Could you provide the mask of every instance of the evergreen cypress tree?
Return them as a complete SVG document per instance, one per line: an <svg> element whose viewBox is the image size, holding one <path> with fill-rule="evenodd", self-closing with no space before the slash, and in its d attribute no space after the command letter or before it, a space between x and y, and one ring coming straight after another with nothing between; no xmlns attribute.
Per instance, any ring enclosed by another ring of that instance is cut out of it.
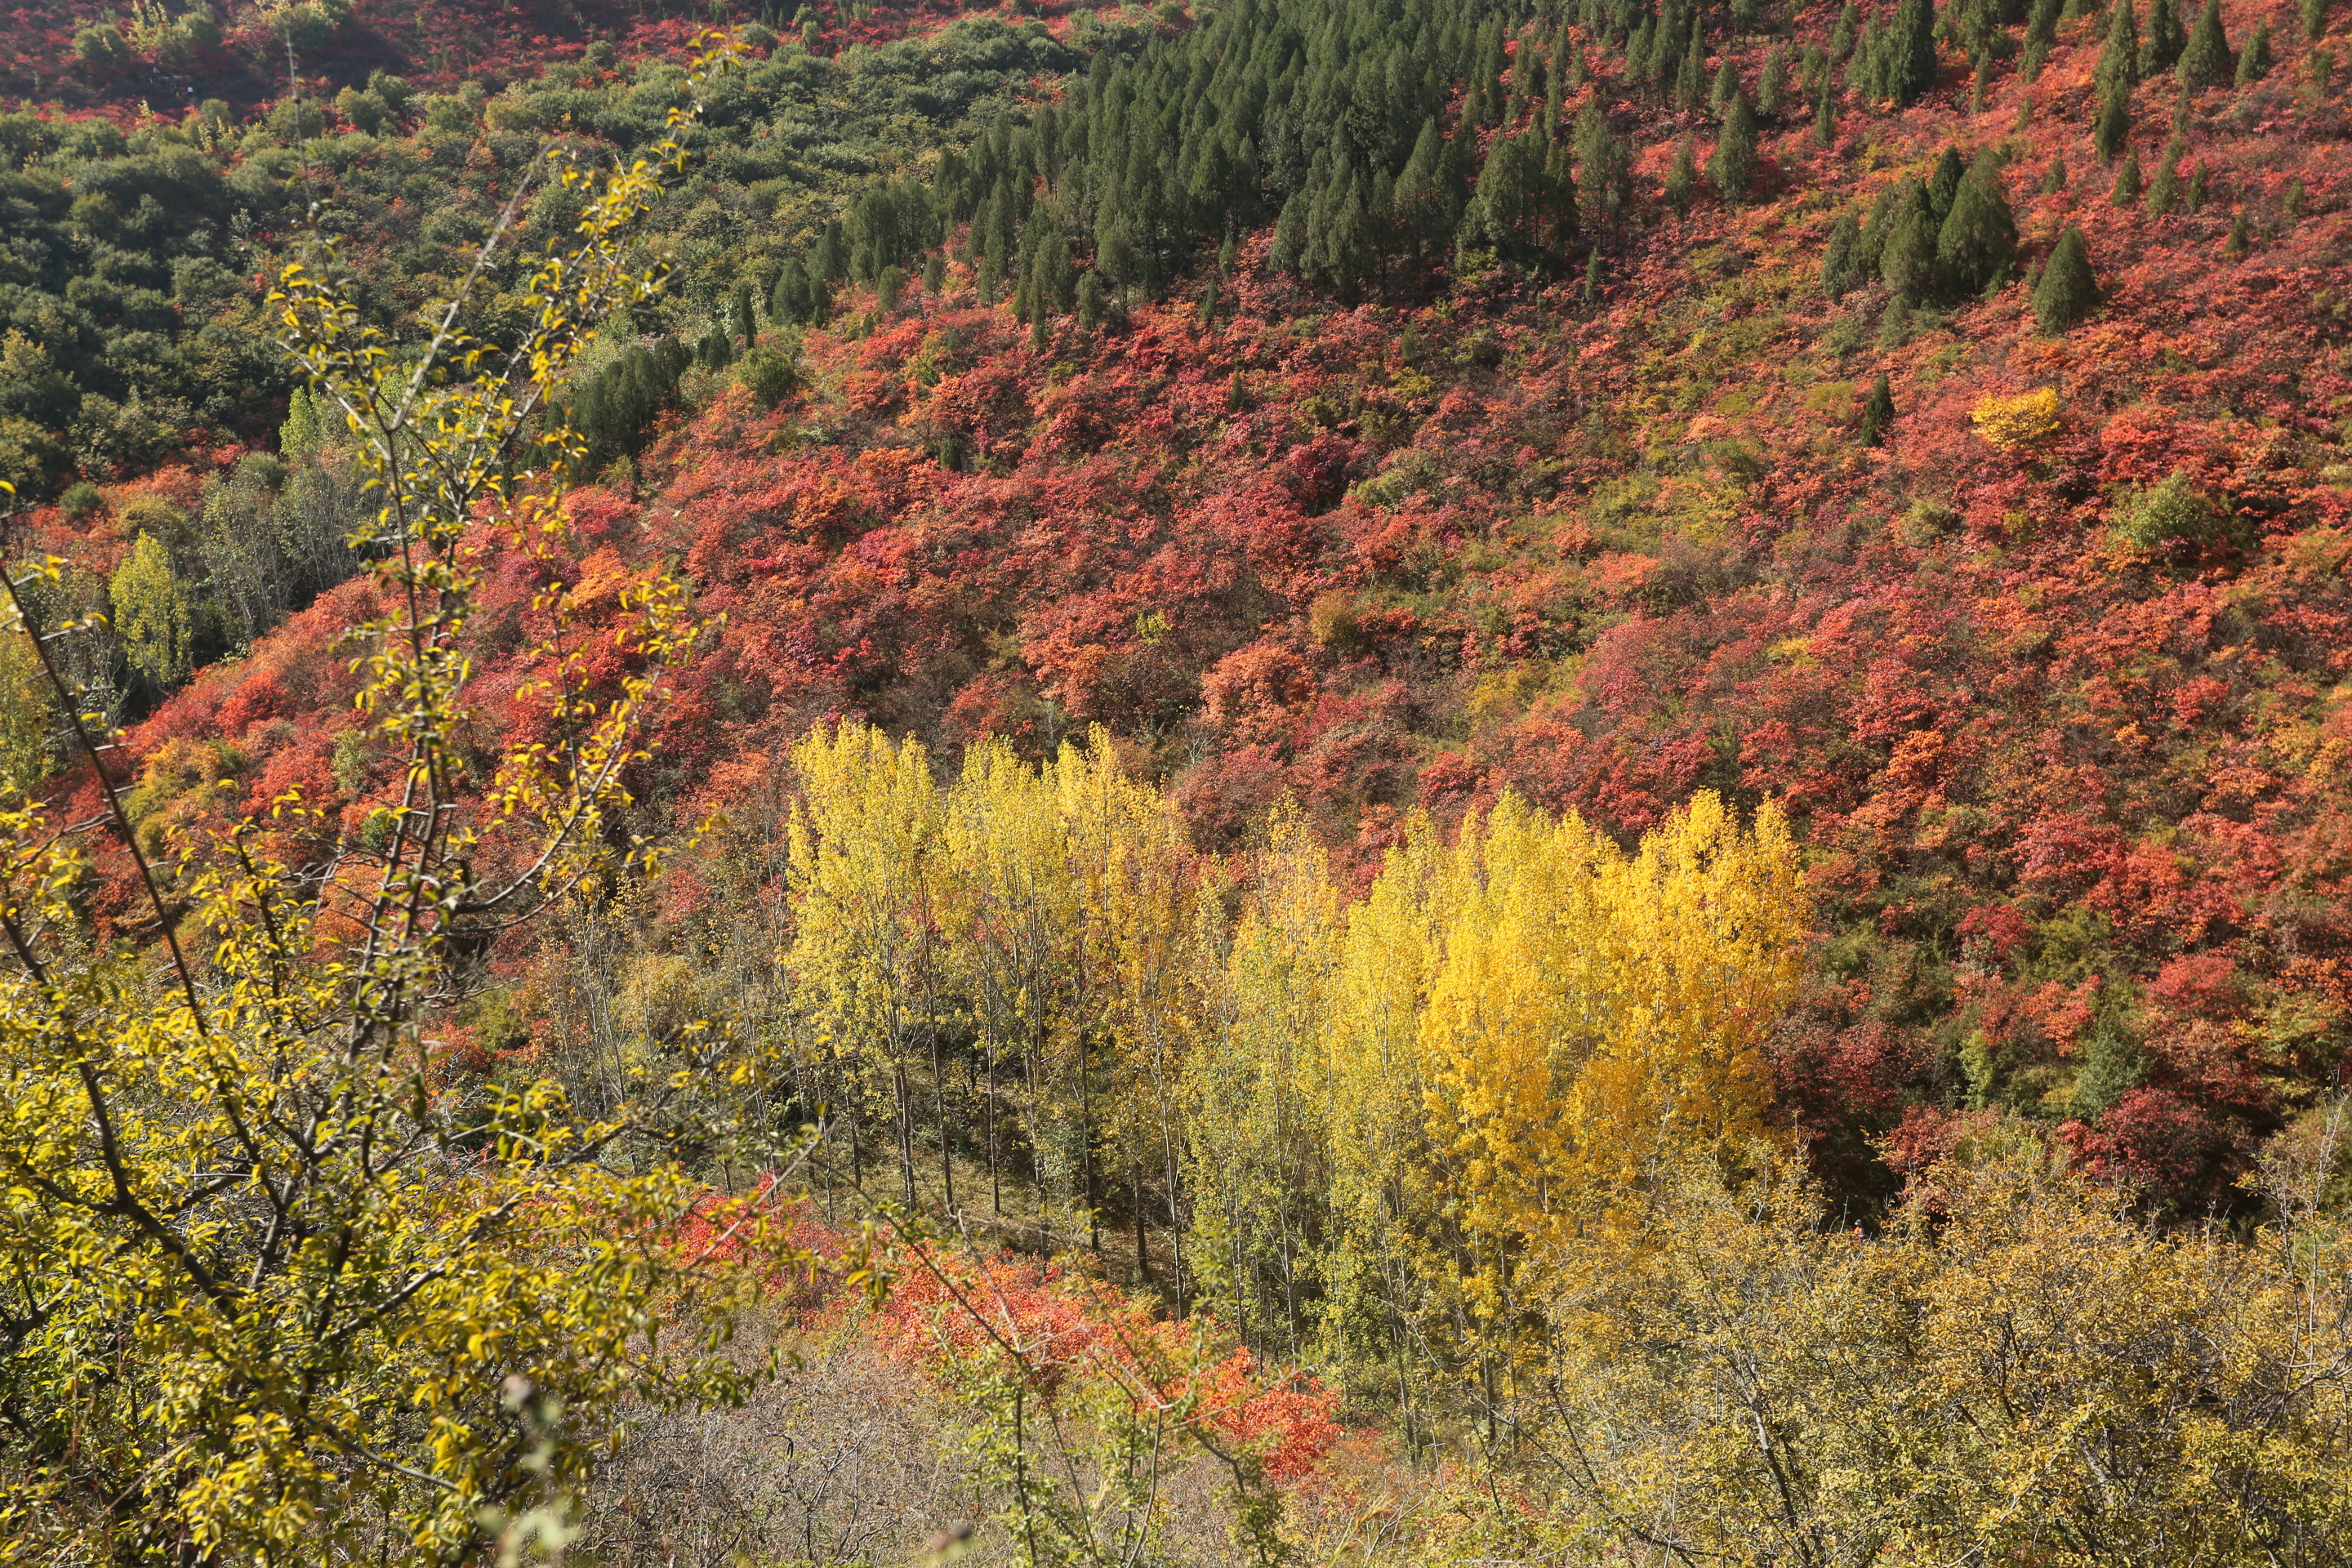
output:
<svg viewBox="0 0 2352 1568"><path fill-rule="evenodd" d="M2236 86L2244 87L2268 74L2273 65L2270 21L2265 17L2261 20L2238 58L2234 79Z"/></svg>
<svg viewBox="0 0 2352 1568"><path fill-rule="evenodd" d="M1600 302L1602 279L1602 269L1599 248L1595 247L1590 250L1582 293L1582 303L1588 307L1595 306Z"/></svg>
<svg viewBox="0 0 2352 1568"><path fill-rule="evenodd" d="M2033 0L2029 18L2020 66L2021 76L2030 84L2035 80L2053 42L2060 20L2063 0Z"/></svg>
<svg viewBox="0 0 2352 1568"><path fill-rule="evenodd" d="M1685 110L1695 110L1703 103L1706 79L1704 66L1704 49L1700 28L1694 24L1689 29L1689 43L1675 80L1674 99L1675 106Z"/></svg>
<svg viewBox="0 0 2352 1568"><path fill-rule="evenodd" d="M1276 272L1297 271L1306 248L1306 212L1309 204L1304 191L1292 193L1286 202L1277 218L1269 256L1269 263Z"/></svg>
<svg viewBox="0 0 2352 1568"><path fill-rule="evenodd" d="M1443 143L1433 117L1425 120L1409 158L1392 190L1391 200L1400 229L1415 258L1425 256L1440 237L1452 227L1438 183Z"/></svg>
<svg viewBox="0 0 2352 1568"><path fill-rule="evenodd" d="M2175 0L2153 0L2148 20L2147 35L2140 51L2140 63L2143 78L2152 78L2176 65L2186 42L2186 31L2180 20Z"/></svg>
<svg viewBox="0 0 2352 1568"><path fill-rule="evenodd" d="M2127 153L2111 190L2110 204L2120 208L2137 205L2145 190L2136 149Z"/></svg>
<svg viewBox="0 0 2352 1568"><path fill-rule="evenodd" d="M2079 226L2070 226L2062 236L2048 263L2043 267L2033 292L2032 303L2039 329L2046 335L2059 335L2086 318L2098 303L2099 289L2090 264L2087 244Z"/></svg>
<svg viewBox="0 0 2352 1568"><path fill-rule="evenodd" d="M810 284L805 269L797 258L789 258L782 266L771 296L770 311L772 319L794 324L805 324L811 320Z"/></svg>
<svg viewBox="0 0 2352 1568"><path fill-rule="evenodd" d="M2110 13L2110 22L2093 79L2102 93L2120 80L2126 88L2137 84L2141 75L2137 19L2133 0L2116 0Z"/></svg>
<svg viewBox="0 0 2352 1568"><path fill-rule="evenodd" d="M1860 226L1852 209L1842 212L1832 224L1825 248L1820 279L1824 293L1832 301L1839 300L1861 282L1861 269L1856 257L1860 247Z"/></svg>
<svg viewBox="0 0 2352 1568"><path fill-rule="evenodd" d="M1897 300L1915 302L1933 297L1939 290L1940 279L1937 258L1938 232L1924 188L1916 184L1900 215L1887 235L1880 262L1880 276Z"/></svg>
<svg viewBox="0 0 2352 1568"><path fill-rule="evenodd" d="M1776 119L1786 110L1790 95L1789 70L1786 46L1777 40L1768 51L1761 73L1756 107L1759 113L1768 120Z"/></svg>
<svg viewBox="0 0 2352 1568"><path fill-rule="evenodd" d="M1089 268L1079 279L1076 292L1076 319L1081 330L1091 332L1098 329L1107 319L1108 308L1108 295L1098 273Z"/></svg>
<svg viewBox="0 0 2352 1568"><path fill-rule="evenodd" d="M2186 141L2176 134L2168 142L2155 176L2147 189L2145 205L2147 211L2154 215L2168 214L2178 204L2179 197L2179 163L2186 149Z"/></svg>
<svg viewBox="0 0 2352 1568"><path fill-rule="evenodd" d="M1709 92L1710 111L1720 121L1728 114L1732 100L1739 95L1741 89L1737 68L1727 53L1713 80Z"/></svg>
<svg viewBox="0 0 2352 1568"><path fill-rule="evenodd" d="M2067 176L2063 156L2053 156L2040 188L2042 195L2055 195L2065 188Z"/></svg>
<svg viewBox="0 0 2352 1568"><path fill-rule="evenodd" d="M1726 200L1735 202L1745 199L1754 183L1758 163L1758 126L1744 94L1736 91L1709 167L1709 176Z"/></svg>
<svg viewBox="0 0 2352 1568"><path fill-rule="evenodd" d="M837 220L828 222L823 229L812 256L812 271L816 279L828 284L840 281L846 276L847 265L846 248L842 226Z"/></svg>
<svg viewBox="0 0 2352 1568"><path fill-rule="evenodd" d="M2249 215L2242 205L2237 211L2224 247L2224 255L2233 259L2242 258L2251 247L2252 230Z"/></svg>
<svg viewBox="0 0 2352 1568"><path fill-rule="evenodd" d="M1864 408L1860 437L1864 446L1878 446L1894 423L1896 414L1887 377L1883 370L1874 380Z"/></svg>
<svg viewBox="0 0 2352 1568"><path fill-rule="evenodd" d="M1932 0L1899 0L1892 37L1892 78L1889 95L1900 105L1908 106L1933 86L1937 70Z"/></svg>
<svg viewBox="0 0 2352 1568"><path fill-rule="evenodd" d="M2184 196L2184 205L2191 213L2200 210L2206 199L2208 184L2208 167L2201 159L2191 174Z"/></svg>
<svg viewBox="0 0 2352 1568"><path fill-rule="evenodd" d="M2305 42L2315 42L2325 34L2329 0L2302 0L2300 10L2303 37Z"/></svg>
<svg viewBox="0 0 2352 1568"><path fill-rule="evenodd" d="M1825 148L1832 146L1835 139L1836 113L1833 89L1825 83L1821 93L1813 124L1812 140L1816 146Z"/></svg>
<svg viewBox="0 0 2352 1568"><path fill-rule="evenodd" d="M2110 82L2100 95L2094 128L2095 147L2102 163L2110 163L2125 148L2130 131L2129 89L2120 81Z"/></svg>
<svg viewBox="0 0 2352 1568"><path fill-rule="evenodd" d="M1990 88L1993 68L1991 53L1989 48L1980 47L1973 58L1970 93L1970 113L1982 113Z"/></svg>
<svg viewBox="0 0 2352 1568"><path fill-rule="evenodd" d="M1850 57L1858 44L1864 26L1862 15L1857 0L1845 0L1832 35L1831 54L1833 60L1843 62Z"/></svg>
<svg viewBox="0 0 2352 1568"><path fill-rule="evenodd" d="M924 293L927 300L935 300L943 293L946 280L946 265L944 257L935 250L927 257L922 278Z"/></svg>
<svg viewBox="0 0 2352 1568"><path fill-rule="evenodd" d="M2208 0L2179 58L2176 68L2180 80L2193 89L2222 85L2233 77L2233 54L2226 39L2218 0Z"/></svg>
<svg viewBox="0 0 2352 1568"><path fill-rule="evenodd" d="M1954 145L1948 143L1927 182L1930 216L1939 225L1948 214L1967 174L1967 168Z"/></svg>
<svg viewBox="0 0 2352 1568"><path fill-rule="evenodd" d="M748 348L756 338L758 325L755 304L755 292L749 282L738 284L735 293L733 308L733 324Z"/></svg>
<svg viewBox="0 0 2352 1568"><path fill-rule="evenodd" d="M1961 184L1939 232L1937 253L1938 267L1948 283L1954 288L1980 294L2006 283L2013 270L2018 239L2013 215L2001 186L1999 160L1990 152L1980 154Z"/></svg>
<svg viewBox="0 0 2352 1568"><path fill-rule="evenodd" d="M1675 158L1664 184L1664 196L1678 215L1687 215L1696 187L1696 172L1692 134L1685 132L1677 142Z"/></svg>

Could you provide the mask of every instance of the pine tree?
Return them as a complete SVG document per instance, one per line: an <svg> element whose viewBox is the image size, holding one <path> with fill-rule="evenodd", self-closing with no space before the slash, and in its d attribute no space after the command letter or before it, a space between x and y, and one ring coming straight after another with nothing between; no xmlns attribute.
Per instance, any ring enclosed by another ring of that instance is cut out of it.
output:
<svg viewBox="0 0 2352 1568"><path fill-rule="evenodd" d="M2062 156L2053 156L2040 188L2040 193L2044 195L2053 195L2064 190L2067 181L2067 172Z"/></svg>
<svg viewBox="0 0 2352 1568"><path fill-rule="evenodd" d="M1951 288L1980 294L2005 283L2013 270L2018 239L2013 214L2001 187L1999 159L1990 152L1980 154L1961 184L1938 235L1937 265Z"/></svg>
<svg viewBox="0 0 2352 1568"><path fill-rule="evenodd" d="M1970 93L1970 112L1977 115L1983 112L1990 87L1993 70L1992 56L1989 48L1980 47L1973 58Z"/></svg>
<svg viewBox="0 0 2352 1568"><path fill-rule="evenodd" d="M2136 149L2127 153L2112 187L2110 196L2111 205L2120 208L2137 205L2145 189Z"/></svg>
<svg viewBox="0 0 2352 1568"><path fill-rule="evenodd" d="M1727 53L1713 80L1708 98L1710 110L1719 121L1728 114L1732 100L1740 95L1741 88L1737 69L1730 57Z"/></svg>
<svg viewBox="0 0 2352 1568"><path fill-rule="evenodd" d="M2090 264L2087 244L2079 226L2070 226L2059 240L2034 289L2032 302L2039 329L2046 335L2059 335L2086 318L2098 304L2099 289Z"/></svg>
<svg viewBox="0 0 2352 1568"><path fill-rule="evenodd" d="M2233 74L2233 54L2227 41L2218 0L2208 0L2177 64L2177 71L2180 80L2193 89L2222 85L2231 80Z"/></svg>
<svg viewBox="0 0 2352 1568"><path fill-rule="evenodd" d="M1865 446L1878 446L1895 422L1896 414L1887 376L1882 370L1874 380L1864 405L1860 433L1861 441Z"/></svg>
<svg viewBox="0 0 2352 1568"><path fill-rule="evenodd" d="M2316 42L2326 33L2328 0L2302 0L2300 11L2303 36L2305 42Z"/></svg>
<svg viewBox="0 0 2352 1568"><path fill-rule="evenodd" d="M1776 119L1786 110L1790 95L1789 68L1785 43L1776 41L1768 51L1760 77L1757 102L1758 112L1769 120Z"/></svg>
<svg viewBox="0 0 2352 1568"><path fill-rule="evenodd" d="M1696 110L1703 102L1707 80L1704 66L1704 46L1700 28L1695 23L1689 26L1689 43L1675 82L1674 101L1675 106L1686 111Z"/></svg>
<svg viewBox="0 0 2352 1568"><path fill-rule="evenodd" d="M1679 216L1687 214L1696 188L1696 169L1694 153L1694 138L1688 132L1677 141L1675 158L1664 184L1664 196Z"/></svg>
<svg viewBox="0 0 2352 1568"><path fill-rule="evenodd" d="M1709 176L1727 202L1743 201L1754 183L1758 162L1758 127L1744 94L1736 91L1709 168Z"/></svg>
<svg viewBox="0 0 2352 1568"><path fill-rule="evenodd" d="M1928 205L1931 216L1938 225L1948 216L1966 175L1968 167L1961 159L1956 147L1948 142L1940 155L1927 183Z"/></svg>
<svg viewBox="0 0 2352 1568"><path fill-rule="evenodd" d="M2133 0L2115 0L2110 12L2110 23L2094 74L2094 81L2103 93L2119 81L2126 88L2136 85L2141 78L2137 16Z"/></svg>
<svg viewBox="0 0 2352 1568"><path fill-rule="evenodd" d="M1858 257L1860 247L1860 225L1852 209L1842 211L1832 226L1825 247L1821 275L1822 291L1832 301L1839 300L1862 281Z"/></svg>
<svg viewBox="0 0 2352 1568"><path fill-rule="evenodd" d="M1590 249L1582 292L1582 303L1588 307L1597 306L1600 302L1603 274L1601 256L1598 247Z"/></svg>
<svg viewBox="0 0 2352 1568"><path fill-rule="evenodd" d="M2179 198L2179 163L2186 150L2186 141L2177 134L2168 142L2155 176L2148 187L2145 203L2146 210L2154 216L2170 212Z"/></svg>
<svg viewBox="0 0 2352 1568"><path fill-rule="evenodd" d="M2201 159L2191 174L2184 197L2185 209L2192 213L2200 210L2207 197L2209 174L2207 165Z"/></svg>
<svg viewBox="0 0 2352 1568"><path fill-rule="evenodd" d="M1892 37L1893 68L1890 94L1899 105L1909 106L1934 85L1937 71L1932 0L1899 0Z"/></svg>
<svg viewBox="0 0 2352 1568"><path fill-rule="evenodd" d="M2020 66L2021 76L2030 84L2035 80L2053 44L2060 20L2063 0L2033 0L2027 26Z"/></svg>
<svg viewBox="0 0 2352 1568"><path fill-rule="evenodd" d="M1896 300L1915 303L1938 293L1941 280L1937 259L1938 226L1935 222L1925 190L1915 184L1900 215L1888 232L1880 261L1880 276Z"/></svg>
<svg viewBox="0 0 2352 1568"><path fill-rule="evenodd" d="M2186 35L2175 0L2153 0L2148 20L2147 34L2140 54L2141 71L2145 78L2152 78L2175 67L2186 42Z"/></svg>
<svg viewBox="0 0 2352 1568"><path fill-rule="evenodd" d="M757 321L754 302L755 293L750 283L740 283L735 292L733 310L733 324L747 348L755 341L757 331Z"/></svg>
<svg viewBox="0 0 2352 1568"><path fill-rule="evenodd" d="M2235 71L2235 86L2245 87L2267 75L2273 66L2270 19L2263 17L2238 57Z"/></svg>
<svg viewBox="0 0 2352 1568"><path fill-rule="evenodd" d="M1812 140L1815 145L1825 149L1833 145L1836 132L1836 110L1833 89L1825 83L1820 96L1813 126Z"/></svg>
<svg viewBox="0 0 2352 1568"><path fill-rule="evenodd" d="M2095 147L2101 163L2111 163L2126 145L2130 131L2130 91L2121 81L2112 81L2100 94L2094 127Z"/></svg>
<svg viewBox="0 0 2352 1568"><path fill-rule="evenodd" d="M2250 217L2246 209L2241 206L2237 211L2224 247L2224 255L2233 259L2242 258L2251 248L2252 230Z"/></svg>

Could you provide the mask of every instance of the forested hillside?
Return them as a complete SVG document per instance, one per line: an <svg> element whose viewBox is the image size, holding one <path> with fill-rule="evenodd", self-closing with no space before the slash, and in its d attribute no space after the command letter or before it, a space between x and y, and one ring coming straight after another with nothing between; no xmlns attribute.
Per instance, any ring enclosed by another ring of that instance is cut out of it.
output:
<svg viewBox="0 0 2352 1568"><path fill-rule="evenodd" d="M527 1394L446 1419L517 1433L484 1500L572 1499L597 1549L640 1562L725 1516L696 1561L898 1562L961 1517L1006 1561L1517 1560L2331 1562L2347 1542L2346 1066L2352 1051L2352 14L2338 1L1244 0L1118 7L236 2L0 16L0 458L19 581L0 746L27 909L6 917L29 998L70 952L159 1010L142 1063L326 1005L408 1066L381 1111L435 1158L573 1149L561 1212L639 1215L644 1327L719 1270L708 1318L824 1369L764 1386L742 1355L680 1372L666 1414L593 1458L630 1394L576 1372L576 1434ZM263 1464L71 1483L87 1360L26 1309L0 1414L87 1530L151 1497L254 1498L279 1481L330 1513L382 1450L322 1427ZM13 1220L25 1278L118 1245L182 1259L113 1175L86 1241ZM446 1501L415 1537L453 1563L507 1537ZM357 955L303 991L246 950L256 921L276 952ZM12 1081L72 1094L84 1058L20 1042ZM840 1458L760 1480L782 1431ZM894 1478L869 1497L809 1478L853 1462ZM382 1550L407 1501L337 1544ZM73 1139L0 1149L29 1176ZM96 824L67 863L42 824ZM88 1146L116 1169L96 1088ZM122 1066L134 1100L173 1074Z"/></svg>

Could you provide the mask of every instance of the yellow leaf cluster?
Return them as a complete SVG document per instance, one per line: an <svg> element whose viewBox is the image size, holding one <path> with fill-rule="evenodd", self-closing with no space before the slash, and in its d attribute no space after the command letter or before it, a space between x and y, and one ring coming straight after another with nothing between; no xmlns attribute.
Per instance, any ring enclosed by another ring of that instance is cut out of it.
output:
<svg viewBox="0 0 2352 1568"><path fill-rule="evenodd" d="M2059 429L2060 395L2053 388L2042 388L2011 396L1990 395L1979 401L1971 410L1971 418L1980 437L2002 451L2020 451L2044 445Z"/></svg>

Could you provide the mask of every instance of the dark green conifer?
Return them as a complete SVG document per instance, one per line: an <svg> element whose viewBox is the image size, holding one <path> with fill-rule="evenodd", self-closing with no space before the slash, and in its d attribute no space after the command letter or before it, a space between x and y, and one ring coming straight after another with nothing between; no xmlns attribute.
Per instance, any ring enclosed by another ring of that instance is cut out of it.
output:
<svg viewBox="0 0 2352 1568"><path fill-rule="evenodd" d="M1905 107L1917 100L1934 83L1937 72L1935 21L1931 0L1899 0L1892 37L1892 68L1889 95Z"/></svg>
<svg viewBox="0 0 2352 1568"><path fill-rule="evenodd" d="M2143 78L2152 78L2172 68L2177 62L2186 42L2186 31L2181 22L2175 0L2154 0L2149 13L2147 33L2140 52L2140 66Z"/></svg>
<svg viewBox="0 0 2352 1568"><path fill-rule="evenodd" d="M2184 204L2188 211L2194 212L2200 210L2206 200L2208 189L2208 166L2201 159L2192 172L2185 194Z"/></svg>
<svg viewBox="0 0 2352 1568"><path fill-rule="evenodd" d="M1739 95L1741 89L1738 72L1730 57L1727 53L1713 80L1708 98L1710 110L1719 121L1727 115L1733 99Z"/></svg>
<svg viewBox="0 0 2352 1568"><path fill-rule="evenodd" d="M1836 110L1833 89L1825 83L1821 93L1813 124L1812 140L1816 147L1828 148L1835 143Z"/></svg>
<svg viewBox="0 0 2352 1568"><path fill-rule="evenodd" d="M1894 424L1896 415L1887 377L1882 371L1874 380L1864 405L1859 438L1866 446L1877 446Z"/></svg>
<svg viewBox="0 0 2352 1568"><path fill-rule="evenodd" d="M1958 289L1980 294L2006 283L2013 272L2018 238L2013 215L2001 186L1999 159L1990 152L1979 155L1960 185L1937 237L1937 264L1948 285Z"/></svg>
<svg viewBox="0 0 2352 1568"><path fill-rule="evenodd" d="M1833 221L1826 245L1820 279L1824 294L1833 301L1839 300L1862 281L1857 257L1860 247L1860 225L1852 209L1846 209Z"/></svg>
<svg viewBox="0 0 2352 1568"><path fill-rule="evenodd" d="M758 323L755 304L755 291L749 282L738 284L734 297L732 321L734 330L742 337L745 346L750 346L756 338Z"/></svg>
<svg viewBox="0 0 2352 1568"><path fill-rule="evenodd" d="M2263 17L2238 57L2234 79L2236 86L2244 87L2266 76L2273 66L2270 21Z"/></svg>
<svg viewBox="0 0 2352 1568"><path fill-rule="evenodd" d="M2128 88L2120 81L2112 81L2100 94L2094 126L2095 148L2102 163L2111 163L2123 150L2128 139L2130 128L2130 100Z"/></svg>
<svg viewBox="0 0 2352 1568"><path fill-rule="evenodd" d="M1991 53L1989 48L1980 47L1973 57L1970 93L1970 113L1982 113L1990 88L1993 68Z"/></svg>
<svg viewBox="0 0 2352 1568"><path fill-rule="evenodd" d="M2329 0L2302 0L2300 11L2303 36L2305 42L2315 42L2325 34Z"/></svg>
<svg viewBox="0 0 2352 1568"><path fill-rule="evenodd" d="M1596 246L1590 251L1582 291L1582 303L1588 307L1595 306L1600 302L1602 279L1602 268L1599 250Z"/></svg>
<svg viewBox="0 0 2352 1568"><path fill-rule="evenodd" d="M1758 167L1758 125L1744 93L1735 93L1709 166L1709 177L1726 201L1743 201L1753 185Z"/></svg>
<svg viewBox="0 0 2352 1568"><path fill-rule="evenodd" d="M1790 94L1789 73L1786 46L1777 40L1768 51L1760 76L1756 106L1759 113L1768 120L1776 119L1786 110Z"/></svg>
<svg viewBox="0 0 2352 1568"><path fill-rule="evenodd" d="M2021 74L2029 84L2035 80L2054 40L2062 12L2063 0L2032 0L2020 66Z"/></svg>
<svg viewBox="0 0 2352 1568"><path fill-rule="evenodd" d="M2115 0L2110 12L2110 21L2093 78L2102 93L2118 80L2127 88L2137 84L2141 78L2137 16L2133 0Z"/></svg>
<svg viewBox="0 0 2352 1568"><path fill-rule="evenodd" d="M2062 156L2053 156L2040 188L2042 195L2056 195L2066 187L2067 172Z"/></svg>
<svg viewBox="0 0 2352 1568"><path fill-rule="evenodd" d="M1937 258L1938 232L1925 189L1915 183L1899 216L1887 233L1880 261L1880 276L1896 300L1914 302L1930 298L1938 292L1941 281Z"/></svg>
<svg viewBox="0 0 2352 1568"><path fill-rule="evenodd" d="M2224 255L2233 259L2243 257L2251 247L2252 231L2250 217L2245 208L2241 206L2237 211L2224 247Z"/></svg>
<svg viewBox="0 0 2352 1568"><path fill-rule="evenodd" d="M2120 208L2137 205L2145 191L2136 149L2127 153L2115 180L2110 195L2111 205Z"/></svg>
<svg viewBox="0 0 2352 1568"><path fill-rule="evenodd" d="M2147 189L2145 204L2146 210L2155 216L2170 212L2179 200L2179 163L2186 149L2185 140L2177 134L2168 142L2157 172Z"/></svg>
<svg viewBox="0 0 2352 1568"><path fill-rule="evenodd" d="M1675 79L1674 100L1675 106L1687 111L1698 109L1704 100L1706 79L1704 65L1704 50L1701 30L1695 24L1689 27L1689 43Z"/></svg>
<svg viewBox="0 0 2352 1568"><path fill-rule="evenodd" d="M2032 303L2039 329L2046 335L2059 335L2086 318L2098 303L2099 289L2090 263L2087 244L2079 226L2071 226L2063 234L2047 264L2043 267L2033 291Z"/></svg>
<svg viewBox="0 0 2352 1568"><path fill-rule="evenodd" d="M2231 80L2233 74L2233 55L2225 35L2218 0L2208 0L2175 68L2181 81L2193 89L2222 85Z"/></svg>
<svg viewBox="0 0 2352 1568"><path fill-rule="evenodd" d="M1692 135L1686 132L1677 142L1675 157L1664 184L1664 197L1679 215L1687 215L1696 186L1696 170Z"/></svg>
<svg viewBox="0 0 2352 1568"><path fill-rule="evenodd" d="M1954 145L1948 143L1927 182L1930 215L1938 225L1948 214L1967 173L1967 168Z"/></svg>

